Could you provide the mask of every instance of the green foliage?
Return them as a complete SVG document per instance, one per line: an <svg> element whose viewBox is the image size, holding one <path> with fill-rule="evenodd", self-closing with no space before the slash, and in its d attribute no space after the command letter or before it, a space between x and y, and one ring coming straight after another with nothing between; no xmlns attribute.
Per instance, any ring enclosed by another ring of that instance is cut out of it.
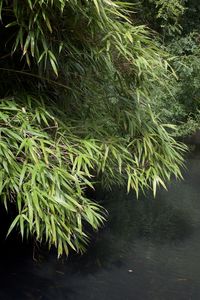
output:
<svg viewBox="0 0 200 300"><path fill-rule="evenodd" d="M189 34L195 31L199 31L200 27L199 25L200 17L200 9L199 2L200 1L196 0L185 1L185 12L181 20L181 25L183 29L183 33L185 34Z"/></svg>
<svg viewBox="0 0 200 300"><path fill-rule="evenodd" d="M199 1L195 0L187 1L166 1L149 0L145 1L139 1L141 9L136 15L140 21L145 22L153 29L158 32L156 37L161 48L170 54L170 64L176 75L166 79L164 84L152 89L150 93L151 97L151 105L155 113L158 114L163 123L171 123L176 125L177 129L173 134L176 136L187 136L196 131L200 127L199 118L200 114L199 89L200 84L199 69L199 34L200 30L199 25ZM140 15L141 10L144 13Z"/></svg>
<svg viewBox="0 0 200 300"><path fill-rule="evenodd" d="M174 32L180 32L181 28L180 24L180 18L183 14L185 10L184 4L185 0L167 0L169 1L161 0L150 0L150 2L153 2L156 6L157 11L157 15L156 18L160 20L161 20L161 27L169 34L174 34Z"/></svg>
<svg viewBox="0 0 200 300"><path fill-rule="evenodd" d="M119 131L123 125L129 135L125 138L106 136L109 128L96 128L89 134L88 130L80 132L82 124L77 124L77 128L68 122L64 124L51 113L51 109L38 103L37 99L33 99L29 96L25 99L16 99L17 103L12 99L3 99L0 106L1 124L0 162L1 166L1 179L0 183L2 200L6 209L9 209L9 202L16 201L17 215L10 227L9 233L17 224L22 236L34 235L39 242L47 241L50 247L53 243L58 249L58 256L64 252L68 253L68 246L77 251L81 251L84 244L87 240L87 236L83 230L83 224L87 222L96 230L104 220L100 206L86 197L85 193L89 187L93 189L97 174L105 187L115 183L127 182L127 189L139 190L152 186L155 194L157 184L165 187L164 180L169 179L171 173L181 176L179 169L176 164L182 164L182 159L175 149L184 149L170 138L164 127L159 126L150 113L143 112L143 117L147 121L143 124L137 124L138 120L136 115L124 111L126 117L119 125Z"/></svg>
<svg viewBox="0 0 200 300"><path fill-rule="evenodd" d="M153 108L155 112L159 112L159 116L163 122L169 122L178 126L175 135L178 136L186 136L191 134L199 128L200 106L200 67L199 36L197 32L195 32L185 36L173 38L167 45L168 50L174 57L172 61L172 65L177 74L177 78L171 78L168 90L161 88L157 89L156 94L153 98Z"/></svg>
<svg viewBox="0 0 200 300"><path fill-rule="evenodd" d="M23 239L24 233L27 238L30 234L35 236L38 241L47 241L50 247L53 243L58 249L58 256L64 252L68 253L68 246L77 251L82 250L83 242L87 241L87 237L82 230L82 222L88 222L96 230L105 218L99 213L100 209L99 205L92 202L84 196L84 190L86 186L93 187L89 180L92 176L88 170L88 166L92 167L92 153L99 150L93 146L92 141L79 141L71 132L69 127L67 131L60 127L55 118L42 106L33 106L31 97L27 97L27 102L23 100L23 103L17 98L18 105L13 99L6 99L1 101L0 107L1 123L0 161L1 167L0 184L1 198L7 210L9 207L9 202L15 201L17 208L17 215L10 227L9 232L17 225L20 227L20 231Z"/></svg>
<svg viewBox="0 0 200 300"><path fill-rule="evenodd" d="M162 38L165 38L165 36L171 36L175 34L180 33L181 29L181 21L183 16L186 9L185 4L185 0L141 0L137 1L133 0L130 3L135 4L135 9L133 17L135 20L135 15L139 22L143 24L147 24L151 28L158 32L162 35Z"/></svg>
<svg viewBox="0 0 200 300"><path fill-rule="evenodd" d="M0 0L1 15L3 24L1 28L2 41L5 45L0 54L2 61L0 77L1 82L0 93L1 97L0 110L1 133L0 144L0 163L2 167L0 183L2 204L9 210L11 202L16 203L16 216L9 230L18 227L22 237L31 235L41 242L47 242L49 246L55 245L59 256L63 253L68 253L68 246L77 251L82 251L88 238L87 223L94 229L98 229L105 219L104 209L86 196L88 189L94 189L97 182L105 188L110 188L114 185L127 185L127 191L133 189L138 196L139 190L152 189L155 196L158 185L165 187L165 182L173 175L181 177L180 168L184 162L181 154L185 151L185 147L174 140L169 133L174 128L169 125L162 125L160 121L152 112L150 105L153 90L161 89L173 77L167 60L169 55L158 47L158 43L153 40L153 36L144 25L137 26L131 23L128 10L129 6L125 3L106 0L78 1L74 0L10 1Z"/></svg>

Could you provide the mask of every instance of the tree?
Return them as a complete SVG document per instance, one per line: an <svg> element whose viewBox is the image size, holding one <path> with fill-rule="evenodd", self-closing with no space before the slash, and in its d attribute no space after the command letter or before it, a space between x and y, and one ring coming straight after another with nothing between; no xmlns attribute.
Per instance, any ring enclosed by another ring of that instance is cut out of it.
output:
<svg viewBox="0 0 200 300"><path fill-rule="evenodd" d="M183 162L181 153L185 150L184 146L176 142L169 133L170 125L162 125L150 108L149 94L163 84L172 76L167 62L168 56L164 51L160 50L153 38L153 34L143 25L135 25L129 20L129 4L107 0L36 0L18 1L0 0L1 16L2 22L0 34L4 45L0 50L1 62L0 70L1 86L0 91L1 95L0 112L1 119L0 160L1 167L0 176L0 195L5 207L8 211L14 203L17 212L8 232L18 227L22 236L32 236L39 242L45 242L50 246L55 245L59 256L70 247L76 251L82 251L88 239L87 224L97 230L105 219L105 213L102 207L94 201L87 198L87 189L94 189L97 182L101 183L103 188L112 188L113 184L127 185L127 190L134 189L138 195L139 190L152 189L155 195L158 184L165 187L165 182L173 175L181 177L180 168Z"/></svg>

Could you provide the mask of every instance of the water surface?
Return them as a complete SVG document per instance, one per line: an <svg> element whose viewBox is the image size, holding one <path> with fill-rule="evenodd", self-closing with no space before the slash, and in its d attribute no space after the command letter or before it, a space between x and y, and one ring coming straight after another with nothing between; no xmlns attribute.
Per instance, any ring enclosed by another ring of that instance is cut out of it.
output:
<svg viewBox="0 0 200 300"><path fill-rule="evenodd" d="M169 300L200 300L200 155L195 154L187 163L187 170L184 175L185 181L175 181L170 184L168 192L160 191L155 199L148 195L139 201L135 199L135 195L128 195L123 191L117 191L106 196L104 200L106 207L109 212L109 221L99 234L94 237L86 254L82 256L75 255L65 260L57 261L56 256L52 253L47 257L41 254L37 262L33 261L31 249L20 244L8 243L2 243L0 261L0 299L5 300L55 300Z"/></svg>

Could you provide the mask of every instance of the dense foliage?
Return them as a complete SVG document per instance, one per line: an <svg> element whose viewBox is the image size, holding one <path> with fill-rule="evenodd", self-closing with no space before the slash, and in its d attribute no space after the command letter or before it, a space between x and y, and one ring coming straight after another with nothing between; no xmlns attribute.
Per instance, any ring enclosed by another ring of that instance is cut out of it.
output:
<svg viewBox="0 0 200 300"><path fill-rule="evenodd" d="M156 36L161 48L168 52L171 57L170 63L176 73L176 77L172 77L167 82L167 88L160 87L152 92L152 108L160 117L163 122L169 122L177 125L176 136L186 136L196 131L200 125L200 117L199 113L200 109L199 90L200 75L199 70L200 57L199 44L199 35L200 31L199 22L199 1L195 0L186 1L182 0L170 1L140 0L140 9L136 15L140 24L145 22L156 32Z"/></svg>
<svg viewBox="0 0 200 300"><path fill-rule="evenodd" d="M87 197L87 191L94 188L97 181L105 188L112 188L113 184L127 185L127 190L133 189L138 194L139 190L152 189L155 195L158 184L165 187L165 181L170 179L172 175L181 177L180 168L183 162L181 154L185 148L174 140L168 131L173 131L173 126L167 124L163 125L152 110L152 100L157 90L169 89L168 82L175 80L174 73L168 63L169 56L164 49L160 49L159 44L153 33L140 23L139 18L134 22L130 12L131 6L125 3L106 0L36 0L18 1L0 0L1 24L0 35L3 46L0 50L1 69L0 138L0 193L2 202L7 210L15 208L15 217L10 227L9 233L17 226L22 236L33 236L38 242L46 242L49 246L56 245L59 254L68 253L68 246L77 251L82 251L87 240L87 223L97 230L106 217L102 207ZM159 7L159 13L165 19L159 5L164 5L164 1L155 1L155 5Z"/></svg>

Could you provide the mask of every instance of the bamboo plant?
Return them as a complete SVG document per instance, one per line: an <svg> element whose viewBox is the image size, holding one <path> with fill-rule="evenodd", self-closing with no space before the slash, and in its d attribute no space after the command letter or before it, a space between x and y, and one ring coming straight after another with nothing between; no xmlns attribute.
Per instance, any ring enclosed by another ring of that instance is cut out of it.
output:
<svg viewBox="0 0 200 300"><path fill-rule="evenodd" d="M104 188L110 188L114 185L126 185L128 193L132 188L138 196L139 191L149 188L156 194L157 185L165 186L165 181L170 180L171 176L181 177L180 167L183 163L182 153L186 150L184 146L173 139L168 131L174 130L169 124L161 124L158 118L153 114L149 102L149 93L159 85L166 84L168 78L174 76L168 63L168 55L158 48L151 32L144 26L137 26L129 19L130 4L107 0L36 0L18 1L0 0L0 8L2 24L0 33L5 46L0 50L1 101L0 106L0 195L2 203L8 212L13 202L16 208L16 215L8 230L8 234L17 227L22 237L32 236L39 242L56 246L59 256L64 253L68 254L69 248L79 251L83 251L88 240L87 228L89 224L96 231L106 219L106 211L92 199L88 199L87 194L88 189L94 189L97 182Z"/></svg>

